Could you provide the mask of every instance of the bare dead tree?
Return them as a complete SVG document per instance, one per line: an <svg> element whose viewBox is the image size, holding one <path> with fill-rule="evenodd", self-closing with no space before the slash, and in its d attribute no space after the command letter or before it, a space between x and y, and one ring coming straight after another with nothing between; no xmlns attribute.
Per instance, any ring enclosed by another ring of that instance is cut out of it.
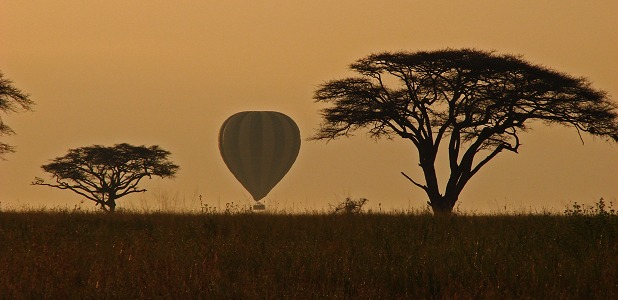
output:
<svg viewBox="0 0 618 300"><path fill-rule="evenodd" d="M382 53L370 55L357 61L349 66L360 76L328 81L315 91L314 100L330 105L320 111L324 121L311 140L330 140L349 135L354 131L365 127L374 139L400 137L411 141L418 151L419 164L424 174L424 182L417 181L401 172L411 183L425 191L429 199L428 203L436 214L450 214L464 187L475 174L501 151L517 152L520 146L520 136L533 121L574 127L578 133L584 132L618 142L618 118L617 107L605 92L593 88L587 79L574 77L542 66L531 64L520 57L470 49L447 49L434 51ZM435 166L436 159L441 145L447 148L450 172L445 185L441 190Z"/></svg>
<svg viewBox="0 0 618 300"><path fill-rule="evenodd" d="M115 212L116 200L131 193L145 192L147 190L137 187L143 177L157 176L163 178L173 178L180 167L168 160L169 152L155 145L150 147L142 146L134 146L124 143L108 147L96 145L74 149L70 149L66 155L55 159L40 168L51 174L56 183L46 183L42 178L36 177L32 184L70 190L94 202L103 210L109 212Z"/></svg>

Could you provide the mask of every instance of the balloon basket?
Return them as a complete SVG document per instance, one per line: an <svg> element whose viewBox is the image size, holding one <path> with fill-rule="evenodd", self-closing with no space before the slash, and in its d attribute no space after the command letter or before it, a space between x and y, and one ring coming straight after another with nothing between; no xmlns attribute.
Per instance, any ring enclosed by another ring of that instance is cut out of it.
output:
<svg viewBox="0 0 618 300"><path fill-rule="evenodd" d="M262 211L266 209L265 205L260 203L256 203L258 204L254 204L252 208L255 211Z"/></svg>

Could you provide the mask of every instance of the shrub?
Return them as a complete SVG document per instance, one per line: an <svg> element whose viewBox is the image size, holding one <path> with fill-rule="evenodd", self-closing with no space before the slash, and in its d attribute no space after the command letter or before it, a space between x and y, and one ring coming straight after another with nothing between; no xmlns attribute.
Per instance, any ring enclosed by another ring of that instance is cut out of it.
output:
<svg viewBox="0 0 618 300"><path fill-rule="evenodd" d="M334 207L335 213L345 213L349 214L354 213L361 213L363 207L366 203L369 200L365 198L360 198L356 200L354 200L349 197L348 196L345 200Z"/></svg>
<svg viewBox="0 0 618 300"><path fill-rule="evenodd" d="M610 201L608 206L603 198L600 198L598 202L593 205L595 206L587 206L583 204L579 204L578 202L574 202L571 208L567 208L563 213L567 216L596 216L603 217L612 216L616 215L616 211L613 208L613 203L614 202Z"/></svg>

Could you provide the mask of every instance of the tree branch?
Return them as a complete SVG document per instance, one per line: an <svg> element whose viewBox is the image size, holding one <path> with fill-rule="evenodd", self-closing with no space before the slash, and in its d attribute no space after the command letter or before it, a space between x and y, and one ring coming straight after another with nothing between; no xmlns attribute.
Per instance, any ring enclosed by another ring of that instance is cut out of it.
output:
<svg viewBox="0 0 618 300"><path fill-rule="evenodd" d="M401 172L402 175L415 185L420 188L427 192L428 188L427 186L423 185L420 184L415 181L403 172Z"/></svg>
<svg viewBox="0 0 618 300"><path fill-rule="evenodd" d="M79 190L84 188L83 187L79 187L71 186L65 183L57 184L59 185L53 184L51 184L39 181L36 181L31 183L31 185L36 185L54 187L54 188L63 189L63 190L68 189L88 199L97 203L100 203L101 200L96 198L92 195L89 195ZM92 191L86 190L86 192L94 193Z"/></svg>

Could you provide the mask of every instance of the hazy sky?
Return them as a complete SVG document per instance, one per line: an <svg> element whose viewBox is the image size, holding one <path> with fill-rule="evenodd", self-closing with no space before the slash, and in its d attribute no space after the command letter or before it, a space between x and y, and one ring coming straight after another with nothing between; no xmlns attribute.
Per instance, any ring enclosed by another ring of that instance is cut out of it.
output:
<svg viewBox="0 0 618 300"><path fill-rule="evenodd" d="M35 176L49 178L39 166L73 148L96 144L109 145L125 142L137 145L157 144L172 152L172 160L182 167L175 180L152 180L143 184L150 192L120 199L119 207L149 203L154 207L166 198L197 207L198 194L207 204L246 203L250 196L226 168L217 149L217 133L222 122L233 113L246 110L276 110L291 116L299 125L303 139L312 135L320 122L318 105L311 100L314 89L325 81L351 75L346 65L373 52L468 47L524 55L525 59L574 75L588 77L596 87L618 98L618 1L535 0L531 1L288 1L9 1L0 1L0 70L36 102L35 112L6 115L2 117L18 134L2 140L18 148L0 164L0 206L74 206L82 198L71 192L29 185ZM584 136L585 146L572 128L538 126L523 136L520 154L502 153L470 181L460 198L460 210L483 212L518 209L562 211L571 202L592 203L601 197L618 203L618 145ZM265 200L265 204L282 209L325 209L349 196L369 198L368 206L394 210L421 207L426 203L426 195L400 175L401 170L420 180L422 175L412 143L400 139L373 141L360 131L352 138L326 142L303 141L297 163Z"/></svg>

